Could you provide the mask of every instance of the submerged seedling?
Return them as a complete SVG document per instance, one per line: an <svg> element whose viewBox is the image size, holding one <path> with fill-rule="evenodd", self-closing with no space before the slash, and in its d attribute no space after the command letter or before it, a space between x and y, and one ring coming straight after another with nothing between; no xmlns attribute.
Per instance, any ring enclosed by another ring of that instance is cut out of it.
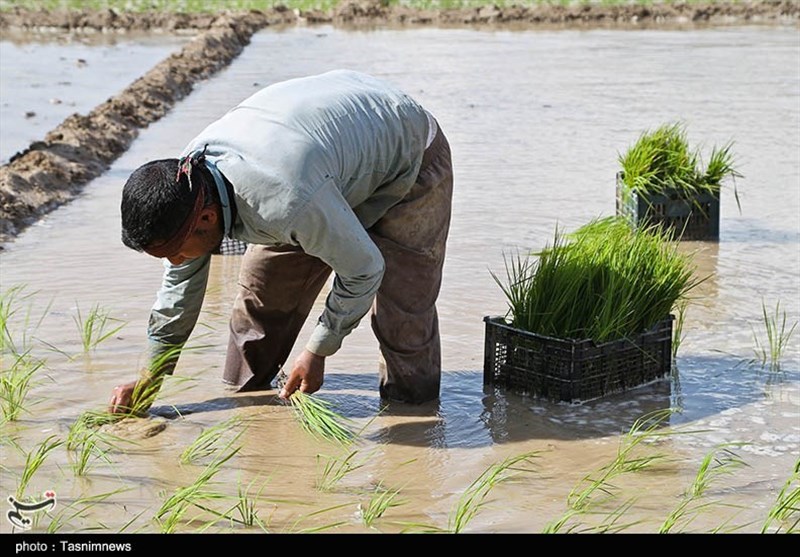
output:
<svg viewBox="0 0 800 557"><path fill-rule="evenodd" d="M386 489L382 484L378 484L375 491L365 505L359 504L359 509L363 523L370 528L374 522L383 516L385 512L391 508L404 504L404 501L397 500L400 493L400 488Z"/></svg>
<svg viewBox="0 0 800 557"><path fill-rule="evenodd" d="M238 484L236 504L225 514L232 517L239 517L232 520L248 527L258 526L262 531L267 532L267 524L259 518L256 504L260 498L269 480L263 481L257 491L254 491L254 486L259 478L255 478L244 488L240 479Z"/></svg>
<svg viewBox="0 0 800 557"><path fill-rule="evenodd" d="M638 524L639 520L628 522L620 522L635 503L635 499L629 499L610 512L596 512L585 507L579 510L570 508L558 519L547 524L542 533L546 534L567 533L585 534L590 533L618 533ZM576 518L590 515L599 515L602 519L597 525L590 525L577 521Z"/></svg>
<svg viewBox="0 0 800 557"><path fill-rule="evenodd" d="M737 469L745 465L744 461L733 451L726 444L708 453L703 460L692 484L685 494L681 502L669 515L661 525L658 533L669 533L674 532L677 526L687 527L699 513L710 508L714 504L710 502L699 503L712 483L721 477L732 473Z"/></svg>
<svg viewBox="0 0 800 557"><path fill-rule="evenodd" d="M316 484L317 489L321 491L332 491L343 478L352 472L364 466L366 462L355 460L360 451L355 450L344 456L331 456L318 454L316 458L318 467L320 471L320 476Z"/></svg>
<svg viewBox="0 0 800 557"><path fill-rule="evenodd" d="M533 459L539 455L539 451L534 451L507 458L503 461L488 468L468 487L459 499L450 517L448 524L448 531L455 533L460 533L485 505L487 496L495 486L510 479L517 472L531 472L529 468L521 467L525 464L531 465Z"/></svg>
<svg viewBox="0 0 800 557"><path fill-rule="evenodd" d="M182 453L180 457L181 463L187 464L191 463L193 464L203 459L216 454L220 449L233 443L242 435L243 431L238 432L232 439L226 442L226 434L241 424L243 420L239 417L233 417L221 423L203 430L198 436Z"/></svg>
<svg viewBox="0 0 800 557"><path fill-rule="evenodd" d="M105 503L112 497L117 494L126 492L133 488L120 488L112 491L85 497L81 497L68 504L63 504L62 500L59 500L59 512L52 517L46 531L49 534L57 533L68 528L70 532L76 532L82 530L74 524L75 519L83 521L90 519L90 511L98 505ZM102 526L93 529L108 529Z"/></svg>
<svg viewBox="0 0 800 557"><path fill-rule="evenodd" d="M780 371L782 357L791 337L795 330L797 322L793 323L787 330L787 317L786 312L780 310L780 300L776 304L774 313L769 314L764 302L762 300L762 313L764 330L766 335L766 342L761 342L754 329L753 336L756 347L754 351L763 368L767 368L771 371Z"/></svg>
<svg viewBox="0 0 800 557"><path fill-rule="evenodd" d="M95 428L88 426L86 421L80 419L75 421L69 431L66 443L67 450L74 453L71 465L75 476L84 476L97 461L101 461L111 464L109 453L116 447L115 443L123 440L115 436L109 435Z"/></svg>
<svg viewBox="0 0 800 557"><path fill-rule="evenodd" d="M584 477L576 487L572 489L568 497L568 506L575 511L581 511L588 507L597 492L609 497L616 489L611 483L613 479L623 474L644 470L657 461L663 459L665 455L658 453L640 455L636 453L636 449L645 443L672 433L660 431L664 423L673 412L672 408L647 414L637 419L626 434L621 438L616 457L613 461Z"/></svg>
<svg viewBox="0 0 800 557"><path fill-rule="evenodd" d="M79 331L84 352L88 352L96 347L102 342L115 334L124 327L126 323L111 317L108 311L95 304L84 318L81 312L80 307L76 305L77 316L72 317Z"/></svg>
<svg viewBox="0 0 800 557"><path fill-rule="evenodd" d="M539 456L539 451L533 451L506 458L503 462L494 464L489 467L469 485L459 498L449 515L447 528L423 524L409 524L405 531L412 532L419 531L429 533L461 533L471 521L487 503L486 499L495 486L512 478L516 473L523 472L528 473L533 470L523 465L532 463L533 459Z"/></svg>
<svg viewBox="0 0 800 557"><path fill-rule="evenodd" d="M211 488L213 480L224 464L239 452L241 446L228 451L211 462L195 480L192 484L179 488L170 496L165 499L162 505L156 513L154 519L159 526L162 533L173 533L176 529L187 512L192 508L197 508L216 517L208 525L215 523L220 519L233 519L229 516L212 509L208 506L212 501L224 499L225 495Z"/></svg>

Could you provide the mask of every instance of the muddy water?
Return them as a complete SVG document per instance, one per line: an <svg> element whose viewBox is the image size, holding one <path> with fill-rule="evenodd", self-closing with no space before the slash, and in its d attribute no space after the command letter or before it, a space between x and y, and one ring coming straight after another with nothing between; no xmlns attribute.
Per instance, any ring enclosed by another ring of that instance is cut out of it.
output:
<svg viewBox="0 0 800 557"><path fill-rule="evenodd" d="M494 489L489 504L467 527L479 532L537 532L566 511L567 495L582 477L614 460L623 433L644 413L674 407L665 436L635 452L664 456L648 470L615 478L616 498L598 505L602 516L633 499L620 522L635 531L655 532L691 483L705 454L722 444L742 443L734 450L748 466L715 480L706 498L715 505L682 530L707 531L723 526L757 532L800 453L800 333L795 334L783 357L783 371L774 374L752 365L754 329L761 338L761 304L781 303L790 324L800 319L800 49L795 28L735 28L683 31L555 31L383 30L355 32L319 27L262 32L230 67L203 85L162 120L143 132L130 150L78 200L54 213L15 241L0 255L3 289L21 282L32 295L30 328L52 303L29 343L47 363L20 421L3 427L26 452L50 435L63 435L83 410L102 407L114 385L133 376L142 359L147 312L160 280L160 263L123 248L119 240L119 191L126 176L144 161L177 153L195 132L260 86L283 79L340 67L360 69L393 80L421 100L438 118L453 145L456 185L454 213L440 304L444 371L441 401L419 408L381 407L377 395L377 348L366 323L361 325L329 361L323 396L365 429L356 458L363 466L345 477L334 492L317 491L318 455L342 455L347 451L307 438L272 391L237 396L219 383L226 339L226 319L235 286L238 257L216 257L194 350L186 354L152 413L169 425L152 438L132 430L135 439L76 479L64 448L57 448L30 484L28 494L55 489L63 505L81 509L62 529L93 528L158 531L153 519L166 494L198 477L200 466L179 464L178 454L203 429L235 415L247 420L241 451L218 476L217 490L235 496L237 483L266 482L258 508L274 531L339 524L337 531L364 531L357 509L379 485L401 489L403 505L390 509L375 526L382 531L400 531L410 522L447 527L449 513L466 487L488 466L511 456L535 450L534 470ZM613 214L616 157L646 129L677 118L687 123L690 140L710 146L734 140L740 170L741 214L730 187L723 192L720 243L686 243L680 248L694 253L698 276L707 276L688 311L674 378L621 395L579 405L551 403L482 387L483 315L504 313L504 300L489 271L502 272L503 251L542 248L558 226L570 230L595 216ZM73 317L98 303L126 326L84 355ZM14 492L22 458L6 444L3 451L2 493ZM604 518L584 515L569 522L578 529L599 525ZM93 507L79 498L123 489ZM178 529L191 532L211 517L201 515ZM234 503L217 502L220 511Z"/></svg>
<svg viewBox="0 0 800 557"><path fill-rule="evenodd" d="M187 37L135 33L131 35L111 34L55 34L48 36L37 35L35 40L20 31L4 30L0 42L0 117L3 129L0 139L0 163L5 163L18 151L25 148L33 141L40 139L66 117L76 112L84 114L123 88L173 51L178 50Z"/></svg>

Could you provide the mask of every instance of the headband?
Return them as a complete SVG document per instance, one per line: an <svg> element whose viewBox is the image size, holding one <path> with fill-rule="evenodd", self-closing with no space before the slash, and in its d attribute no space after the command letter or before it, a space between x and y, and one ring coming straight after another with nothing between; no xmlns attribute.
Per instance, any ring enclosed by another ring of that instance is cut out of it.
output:
<svg viewBox="0 0 800 557"><path fill-rule="evenodd" d="M205 202L205 188L201 185L198 189L194 205L181 226L169 240L155 246L148 246L144 248L145 252L157 258L167 258L177 254L180 249L197 227ZM193 167L204 163L207 144L202 151L194 151L179 160L176 181L179 185L182 174L186 174L190 192L193 188L191 177Z"/></svg>

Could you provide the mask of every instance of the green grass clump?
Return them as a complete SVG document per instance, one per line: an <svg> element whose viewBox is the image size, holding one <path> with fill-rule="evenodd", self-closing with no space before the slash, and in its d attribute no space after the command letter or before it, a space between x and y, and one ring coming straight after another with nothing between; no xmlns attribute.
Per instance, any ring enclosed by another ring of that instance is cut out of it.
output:
<svg viewBox="0 0 800 557"><path fill-rule="evenodd" d="M316 437L344 444L350 443L356 438L356 434L351 426L350 421L335 411L330 403L315 396L304 393L298 390L289 397L294 413L304 430Z"/></svg>
<svg viewBox="0 0 800 557"><path fill-rule="evenodd" d="M622 218L610 217L592 221L571 235L562 235L557 229L553 244L538 253L536 258L518 255L506 263L507 279L505 283L495 276L508 301L512 327L556 338L591 339L597 342L628 337L641 333L669 316L673 308L700 282L694 279L689 257L678 252L677 246L669 244L667 234L657 228L631 229Z"/></svg>
<svg viewBox="0 0 800 557"><path fill-rule="evenodd" d="M731 142L720 148L713 147L708 163L704 168L699 150L692 150L689 145L684 126L678 122L664 125L653 131L647 131L640 136L637 142L618 158L622 170L621 181L626 193L636 192L641 195L675 193L683 199L691 199L698 194L703 192L715 195L719 193L723 180L742 176L735 170Z"/></svg>

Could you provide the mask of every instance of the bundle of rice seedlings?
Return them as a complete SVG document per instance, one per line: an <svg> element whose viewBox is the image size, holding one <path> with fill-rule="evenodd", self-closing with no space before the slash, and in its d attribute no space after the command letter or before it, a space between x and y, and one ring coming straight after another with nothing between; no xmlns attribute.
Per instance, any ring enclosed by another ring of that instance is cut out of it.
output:
<svg viewBox="0 0 800 557"><path fill-rule="evenodd" d="M690 150L684 125L680 123L664 124L655 130L643 132L637 142L618 158L622 171L620 176L624 191L638 193L646 198L648 194L675 194L684 199L692 199L699 193L718 195L723 181L727 178L734 179L742 175L735 169L731 142L721 147L713 147L708 163L704 168L699 149ZM738 194L734 186L734 191L738 204Z"/></svg>
<svg viewBox="0 0 800 557"><path fill-rule="evenodd" d="M664 231L656 227L632 229L619 216L594 220L569 236L556 231L553 244L532 257L519 255L506 262L507 279L505 283L494 276L508 299L511 325L516 328L546 336L565 339L590 339L598 342L631 337L649 329L670 315L671 311L700 281L694 279L689 256L680 253Z"/></svg>
<svg viewBox="0 0 800 557"><path fill-rule="evenodd" d="M334 411L330 403L315 396L304 393L298 390L288 397L297 418L304 430L314 436L344 444L349 443L355 439L356 435L347 419L338 413Z"/></svg>

